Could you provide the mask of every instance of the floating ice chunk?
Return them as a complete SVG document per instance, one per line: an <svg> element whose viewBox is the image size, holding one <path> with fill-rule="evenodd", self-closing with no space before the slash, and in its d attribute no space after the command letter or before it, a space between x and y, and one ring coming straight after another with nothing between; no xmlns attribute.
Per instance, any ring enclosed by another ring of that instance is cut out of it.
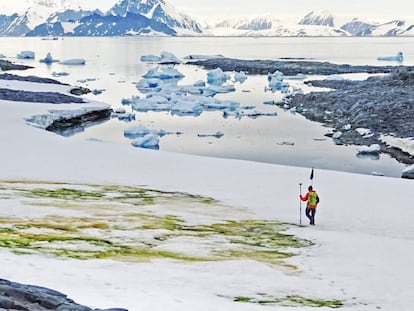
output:
<svg viewBox="0 0 414 311"><path fill-rule="evenodd" d="M150 54L151 55L145 55L141 56L140 60L144 62L158 62L162 59L160 58L162 57L154 55Z"/></svg>
<svg viewBox="0 0 414 311"><path fill-rule="evenodd" d="M208 91L216 93L230 93L235 91L237 89L233 86L235 85L219 85L221 86L215 85L211 85L202 90L205 97L209 95L205 95Z"/></svg>
<svg viewBox="0 0 414 311"><path fill-rule="evenodd" d="M162 80L167 79L172 79L174 78L179 79L184 77L184 75L178 71L178 70L171 66L158 66L155 68L151 69L142 77L147 78L157 78Z"/></svg>
<svg viewBox="0 0 414 311"><path fill-rule="evenodd" d="M238 109L240 107L240 103L235 101L227 100L218 100L211 98L212 99L208 102L203 102L203 106L205 110L225 110L234 111Z"/></svg>
<svg viewBox="0 0 414 311"><path fill-rule="evenodd" d="M161 53L161 58L159 62L161 64L180 64L181 62L175 55L169 52L168 52L165 51Z"/></svg>
<svg viewBox="0 0 414 311"><path fill-rule="evenodd" d="M402 62L404 57L403 56L403 52L399 51L401 52L396 53L398 54L394 56L388 56L378 57L377 60L384 61L393 61Z"/></svg>
<svg viewBox="0 0 414 311"><path fill-rule="evenodd" d="M159 92L162 88L162 81L158 79L152 78L150 79L142 79L136 84L136 88L141 92L143 93L154 92Z"/></svg>
<svg viewBox="0 0 414 311"><path fill-rule="evenodd" d="M93 89L92 92L93 95L98 95L104 92L106 90L104 89Z"/></svg>
<svg viewBox="0 0 414 311"><path fill-rule="evenodd" d="M212 134L197 134L198 137L210 137L221 138L224 134L222 132L218 131L216 133Z"/></svg>
<svg viewBox="0 0 414 311"><path fill-rule="evenodd" d="M402 178L414 179L414 165L410 165L412 166L409 166L402 171Z"/></svg>
<svg viewBox="0 0 414 311"><path fill-rule="evenodd" d="M154 134L146 134L145 136L134 139L131 143L134 147L138 147L142 148L158 150L159 148L159 136Z"/></svg>
<svg viewBox="0 0 414 311"><path fill-rule="evenodd" d="M199 116L203 111L203 107L197 102L193 102L187 99L186 100L184 96L180 98L176 98L175 102L172 104L171 108L171 112L173 115L177 115L181 116L190 115Z"/></svg>
<svg viewBox="0 0 414 311"><path fill-rule="evenodd" d="M40 59L40 62L43 63L50 64L54 62L58 62L60 61L52 58L54 57L52 57L50 52L49 51L44 59Z"/></svg>
<svg viewBox="0 0 414 311"><path fill-rule="evenodd" d="M135 120L135 114L128 112L126 112L126 110L122 108L117 108L113 113L112 111L111 117L115 117L122 121L131 122L129 121Z"/></svg>
<svg viewBox="0 0 414 311"><path fill-rule="evenodd" d="M0 58L5 58L6 56L4 54L0 53Z"/></svg>
<svg viewBox="0 0 414 311"><path fill-rule="evenodd" d="M52 72L52 76L57 77L63 76L67 76L70 74L67 72Z"/></svg>
<svg viewBox="0 0 414 311"><path fill-rule="evenodd" d="M194 85L192 86L197 87L205 87L206 85L205 81L201 80L198 80L192 84Z"/></svg>
<svg viewBox="0 0 414 311"><path fill-rule="evenodd" d="M283 73L279 71L276 71L272 74L268 74L268 87L267 89L273 91L271 92L280 91L286 91L289 86L290 85L283 81L284 77Z"/></svg>
<svg viewBox="0 0 414 311"><path fill-rule="evenodd" d="M96 78L87 78L83 79L79 79L75 82L83 83L92 82L92 81L96 81Z"/></svg>
<svg viewBox="0 0 414 311"><path fill-rule="evenodd" d="M171 108L171 104L165 97L159 96L152 96L150 97L141 99L137 98L133 100L131 100L131 105L133 109L133 110L138 111L144 112L151 111L169 111Z"/></svg>
<svg viewBox="0 0 414 311"><path fill-rule="evenodd" d="M236 82L242 83L246 81L248 77L247 76L244 72L233 72L233 81Z"/></svg>
<svg viewBox="0 0 414 311"><path fill-rule="evenodd" d="M151 132L150 129L149 129L142 125L137 125L139 126L133 126L125 129L124 132L124 136L130 138L142 137L150 133Z"/></svg>
<svg viewBox="0 0 414 311"><path fill-rule="evenodd" d="M79 58L75 59L70 59L60 62L60 64L67 65L85 65L86 63L87 62L83 59Z"/></svg>
<svg viewBox="0 0 414 311"><path fill-rule="evenodd" d="M21 51L18 55L17 53L17 58L20 59L34 59L35 57L35 53L32 51Z"/></svg>
<svg viewBox="0 0 414 311"><path fill-rule="evenodd" d="M358 148L357 149L358 154L378 154L381 152L381 148L379 144L373 144L369 146L362 146Z"/></svg>
<svg viewBox="0 0 414 311"><path fill-rule="evenodd" d="M352 128L351 124L347 124L343 126L343 130L348 131Z"/></svg>
<svg viewBox="0 0 414 311"><path fill-rule="evenodd" d="M219 86L223 84L229 79L230 79L230 75L224 72L223 72L221 68L217 68L207 72L207 83L212 84L210 85L215 85Z"/></svg>

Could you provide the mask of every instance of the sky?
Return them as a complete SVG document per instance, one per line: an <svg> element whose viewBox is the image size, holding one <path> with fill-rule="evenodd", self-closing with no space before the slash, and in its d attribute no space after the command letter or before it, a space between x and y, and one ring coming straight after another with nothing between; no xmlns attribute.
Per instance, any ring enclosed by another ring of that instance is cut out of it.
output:
<svg viewBox="0 0 414 311"><path fill-rule="evenodd" d="M414 2L403 0L396 0L392 1L386 0L349 0L345 1L341 0L292 0L288 1L270 0L243 1L237 0L167 0L168 3L185 12L199 19L211 19L218 17L245 15L254 15L273 14L281 16L288 16L300 19L312 10L317 11L328 10L336 16L357 17L367 17L375 19L389 19L405 17L411 17L414 10ZM77 0L80 4L93 8L98 7L104 10L112 6L118 0ZM0 12L8 11L22 6L27 0L0 0Z"/></svg>

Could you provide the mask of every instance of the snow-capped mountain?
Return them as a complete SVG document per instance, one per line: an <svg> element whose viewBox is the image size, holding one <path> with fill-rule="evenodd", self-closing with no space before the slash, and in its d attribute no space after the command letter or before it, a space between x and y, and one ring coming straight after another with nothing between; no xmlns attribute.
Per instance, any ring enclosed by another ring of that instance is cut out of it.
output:
<svg viewBox="0 0 414 311"><path fill-rule="evenodd" d="M228 19L209 26L208 30L211 35L224 36L251 36L255 37L276 36L349 36L349 33L345 30L331 26L319 25L317 23L309 24L300 24L283 22L273 16L266 15L261 17L255 17L250 19L246 18L242 19L233 19L235 20Z"/></svg>
<svg viewBox="0 0 414 311"><path fill-rule="evenodd" d="M183 35L194 35L202 32L200 25L188 16L180 12L162 0L119 0L105 15L99 11L92 12L80 11L71 12L71 14L67 11L53 15L44 23L39 25L31 31L26 34L32 36L43 36L47 35L62 36L66 35L75 36L113 36L136 35L168 35L172 36ZM72 15L70 19L67 18Z"/></svg>
<svg viewBox="0 0 414 311"><path fill-rule="evenodd" d="M333 27L335 26L334 22L334 18L332 14L330 12L326 11L322 11L321 13L317 13L313 11L312 11L304 17L299 23L301 25L309 25L326 26Z"/></svg>
<svg viewBox="0 0 414 311"><path fill-rule="evenodd" d="M240 19L235 19L231 20L229 19L219 22L210 28L228 28L241 30L260 31L277 27L281 24L281 21L273 16L266 15L268 16L256 17L250 19L246 18Z"/></svg>
<svg viewBox="0 0 414 311"><path fill-rule="evenodd" d="M367 22L356 18L340 25L331 13L326 11L318 12L312 11L301 19L299 23L282 21L278 19L277 15L269 15L256 17L229 19L201 26L196 20L181 12L164 0L120 0L106 12L102 12L97 9L92 11L84 10L77 4L77 0L25 0L28 6L24 11L9 15L0 15L0 36L114 36L137 35L200 36L204 35L219 36L350 36L414 36L414 21L396 20L385 23L377 23Z"/></svg>

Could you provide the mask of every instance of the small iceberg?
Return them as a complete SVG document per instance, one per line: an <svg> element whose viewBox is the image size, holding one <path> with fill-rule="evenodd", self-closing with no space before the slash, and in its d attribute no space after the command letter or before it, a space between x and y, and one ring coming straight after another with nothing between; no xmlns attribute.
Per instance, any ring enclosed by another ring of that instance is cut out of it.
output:
<svg viewBox="0 0 414 311"><path fill-rule="evenodd" d="M282 72L278 71L276 71L272 74L268 74L268 87L265 89L273 92L280 91L286 91L288 88L289 86L290 85L283 81L284 80L284 76Z"/></svg>
<svg viewBox="0 0 414 311"><path fill-rule="evenodd" d="M159 62L161 64L180 64L181 62L175 55L169 52L168 52L165 51L161 53L161 58Z"/></svg>
<svg viewBox="0 0 414 311"><path fill-rule="evenodd" d="M52 58L54 57L52 57L50 52L48 52L45 58L38 60L42 63L50 64L54 62L58 62L60 61Z"/></svg>
<svg viewBox="0 0 414 311"><path fill-rule="evenodd" d="M358 148L357 149L358 154L364 155L365 154L378 154L381 152L381 148L379 144L373 144L369 146L362 146Z"/></svg>
<svg viewBox="0 0 414 311"><path fill-rule="evenodd" d="M154 134L146 134L145 136L134 139L131 143L131 144L135 147L158 150L159 148L159 136Z"/></svg>
<svg viewBox="0 0 414 311"><path fill-rule="evenodd" d="M218 139L222 137L224 134L222 132L218 131L216 133L210 134L197 134L198 137L214 137Z"/></svg>
<svg viewBox="0 0 414 311"><path fill-rule="evenodd" d="M67 72L52 72L51 76L52 75L54 77L68 76L70 74Z"/></svg>
<svg viewBox="0 0 414 311"><path fill-rule="evenodd" d="M86 63L87 62L83 59L79 59L81 58L77 59L71 59L60 62L60 64L67 65L85 65Z"/></svg>
<svg viewBox="0 0 414 311"><path fill-rule="evenodd" d="M18 55L17 53L17 58L20 59L34 59L35 57L35 53L32 51L21 51Z"/></svg>
<svg viewBox="0 0 414 311"><path fill-rule="evenodd" d="M117 118L121 121L124 121L129 122L135 120L135 114L128 112L123 108L118 108L113 112L111 113L111 117L116 118Z"/></svg>
<svg viewBox="0 0 414 311"><path fill-rule="evenodd" d="M409 166L405 169L402 171L402 178L413 179L414 179L414 165L410 165L412 166Z"/></svg>
<svg viewBox="0 0 414 311"><path fill-rule="evenodd" d="M170 79L180 79L184 77L184 75L170 65L166 66L159 66L155 68L149 70L143 77L148 79L153 78L155 78L163 80Z"/></svg>
<svg viewBox="0 0 414 311"><path fill-rule="evenodd" d="M389 56L377 57L377 60L384 61L393 61L402 62L404 57L403 56L403 52L399 51L401 52L398 52L396 56Z"/></svg>
<svg viewBox="0 0 414 311"><path fill-rule="evenodd" d="M162 59L161 58L160 56L149 54L151 55L144 55L140 57L140 61L145 62L158 62Z"/></svg>
<svg viewBox="0 0 414 311"><path fill-rule="evenodd" d="M223 71L221 68L217 68L207 72L207 83L211 85L221 86L223 84L229 79L230 79L230 75L224 72Z"/></svg>

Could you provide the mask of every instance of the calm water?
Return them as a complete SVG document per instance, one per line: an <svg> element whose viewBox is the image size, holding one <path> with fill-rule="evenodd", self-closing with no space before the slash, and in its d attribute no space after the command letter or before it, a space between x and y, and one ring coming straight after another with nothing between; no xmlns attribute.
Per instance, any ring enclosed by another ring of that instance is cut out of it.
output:
<svg viewBox="0 0 414 311"><path fill-rule="evenodd" d="M380 65L397 64L376 61L377 57L395 55L399 50L404 52L404 65L414 65L414 38L208 38L173 38L167 37L153 38L130 37L126 38L67 38L56 40L42 40L38 38L0 38L0 52L12 61L32 65L36 68L18 74L37 75L52 78L52 72L68 72L69 76L56 78L62 82L107 90L98 96L88 94L89 98L111 104L114 108L121 107L121 99L139 94L134 85L153 65L140 62L140 56L148 54L159 54L163 51L171 52L181 59L190 54L221 54L227 57L246 59L276 59L284 57L305 58L336 63ZM69 139L95 139L118 144L131 144L123 135L124 128L140 124L149 128L183 132L183 135L168 135L160 138L160 149L169 151L309 167L339 170L369 174L376 172L398 177L405 166L383 154L378 160L356 157L356 148L352 146L337 146L328 138L324 136L330 129L306 120L302 116L285 111L274 106L264 105L264 101L280 99L281 94L264 92L267 81L266 76L250 76L245 83L236 85L236 92L216 97L222 99L233 99L244 105L256 106L256 110L267 112L278 112L278 116L240 119L223 118L221 112L205 112L199 117L177 117L165 112L136 113L136 121L126 123L116 119L88 128ZM198 80L206 80L206 71L194 66L180 65L176 68L186 76L179 84L191 84ZM82 57L88 63L84 66L65 66L58 63L47 65L39 63L39 59L44 58L49 51L55 59L63 60ZM14 58L23 50L33 50L37 59L24 61ZM224 136L219 139L210 137L198 137L197 134L211 134L217 131L223 132ZM77 82L85 79L95 79L86 83ZM299 87L301 82L289 81Z"/></svg>

